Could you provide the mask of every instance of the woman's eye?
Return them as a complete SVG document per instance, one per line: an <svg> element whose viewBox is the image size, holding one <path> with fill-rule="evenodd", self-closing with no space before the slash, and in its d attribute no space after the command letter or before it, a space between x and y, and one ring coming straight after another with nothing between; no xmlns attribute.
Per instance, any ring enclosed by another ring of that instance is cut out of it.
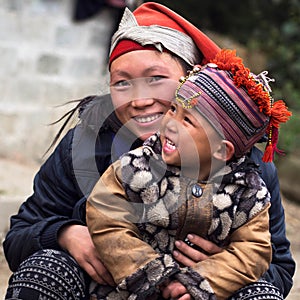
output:
<svg viewBox="0 0 300 300"><path fill-rule="evenodd" d="M166 77L160 76L152 76L151 78L150 76L148 82L151 83L155 83L165 78Z"/></svg>
<svg viewBox="0 0 300 300"><path fill-rule="evenodd" d="M117 82L111 85L114 87L117 88L123 88L128 87L130 86L130 82L126 80L122 80Z"/></svg>

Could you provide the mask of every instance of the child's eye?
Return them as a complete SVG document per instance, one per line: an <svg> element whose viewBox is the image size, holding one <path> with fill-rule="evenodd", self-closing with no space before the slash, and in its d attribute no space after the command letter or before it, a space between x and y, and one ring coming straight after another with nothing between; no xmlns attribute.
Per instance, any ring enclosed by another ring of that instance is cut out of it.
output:
<svg viewBox="0 0 300 300"><path fill-rule="evenodd" d="M186 122L192 125L193 125L193 123L190 118L186 117L184 119L185 123Z"/></svg>
<svg viewBox="0 0 300 300"><path fill-rule="evenodd" d="M169 109L171 112L175 113L176 112L176 108L174 104L172 104Z"/></svg>

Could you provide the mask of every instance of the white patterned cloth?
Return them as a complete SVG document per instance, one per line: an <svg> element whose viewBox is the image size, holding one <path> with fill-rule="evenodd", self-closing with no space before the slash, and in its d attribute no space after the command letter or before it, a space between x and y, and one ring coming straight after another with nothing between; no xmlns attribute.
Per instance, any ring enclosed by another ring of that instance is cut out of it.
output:
<svg viewBox="0 0 300 300"><path fill-rule="evenodd" d="M15 273L11 277L9 281L9 285L5 299L40 300L80 300L89 299L86 292L86 276L74 259L65 252L49 249L47 250L41 250L24 260Z"/></svg>

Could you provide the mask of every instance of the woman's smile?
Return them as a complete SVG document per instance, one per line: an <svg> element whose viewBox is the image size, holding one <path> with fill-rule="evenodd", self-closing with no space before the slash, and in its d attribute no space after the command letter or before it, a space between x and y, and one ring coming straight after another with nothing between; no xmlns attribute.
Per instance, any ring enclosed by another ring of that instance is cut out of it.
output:
<svg viewBox="0 0 300 300"><path fill-rule="evenodd" d="M144 124L150 123L159 119L163 116L163 113L156 113L154 114L142 116L137 116L133 117L134 120L139 123Z"/></svg>

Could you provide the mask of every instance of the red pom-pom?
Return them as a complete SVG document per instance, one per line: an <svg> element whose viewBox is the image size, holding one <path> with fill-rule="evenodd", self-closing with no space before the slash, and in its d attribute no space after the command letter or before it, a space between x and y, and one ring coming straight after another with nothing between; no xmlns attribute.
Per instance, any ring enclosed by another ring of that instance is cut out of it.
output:
<svg viewBox="0 0 300 300"><path fill-rule="evenodd" d="M282 100L277 100L273 105L271 109L271 125L277 128L279 128L279 124L287 122L292 114L287 108L285 104Z"/></svg>

